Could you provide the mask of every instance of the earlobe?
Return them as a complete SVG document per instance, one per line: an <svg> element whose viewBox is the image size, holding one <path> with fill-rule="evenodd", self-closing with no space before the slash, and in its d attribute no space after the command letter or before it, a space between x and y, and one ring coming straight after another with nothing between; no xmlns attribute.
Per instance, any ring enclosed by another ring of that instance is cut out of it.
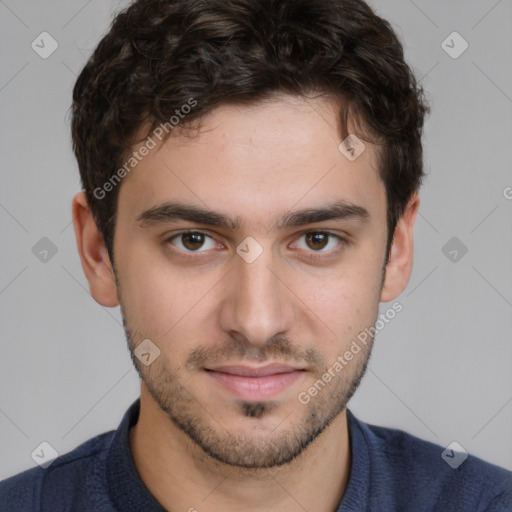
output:
<svg viewBox="0 0 512 512"><path fill-rule="evenodd" d="M72 208L73 220L77 246L85 276L88 280L91 294L98 303L106 307L113 307L119 304L116 285L112 265L101 233L98 229L86 198L85 192L81 191L73 197Z"/></svg>
<svg viewBox="0 0 512 512"><path fill-rule="evenodd" d="M414 225L420 202L419 196L416 193L410 200L407 205L403 215L399 220L396 227L389 259L386 268L386 273L384 282L381 293L381 302L388 302L393 300L405 290L409 281L412 270L414 253L413 231Z"/></svg>

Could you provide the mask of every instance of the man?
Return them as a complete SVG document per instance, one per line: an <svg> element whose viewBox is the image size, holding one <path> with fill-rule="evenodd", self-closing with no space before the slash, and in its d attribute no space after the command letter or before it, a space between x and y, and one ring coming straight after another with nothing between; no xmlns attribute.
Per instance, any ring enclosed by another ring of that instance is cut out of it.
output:
<svg viewBox="0 0 512 512"><path fill-rule="evenodd" d="M379 304L394 301L408 284L413 260L413 231L423 174L421 136L427 107L392 28L360 0L139 0L119 14L78 78L73 94L73 142L84 189L72 201L78 251L94 299L105 307L120 305L131 355L141 378L141 396L125 414L118 430L97 436L47 466L22 473L0 483L1 511L280 511L346 512L351 511L512 511L512 473L471 456L455 469L441 459L443 448L396 430L367 425L356 418L346 407L365 373L374 338ZM401 305L395 302L388 311L396 315Z"/></svg>

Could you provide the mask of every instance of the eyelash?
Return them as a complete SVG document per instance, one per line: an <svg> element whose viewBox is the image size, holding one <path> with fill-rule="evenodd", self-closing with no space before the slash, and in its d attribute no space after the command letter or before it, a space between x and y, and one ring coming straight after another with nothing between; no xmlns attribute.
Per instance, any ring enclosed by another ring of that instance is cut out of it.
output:
<svg viewBox="0 0 512 512"><path fill-rule="evenodd" d="M301 234L300 238L309 234L324 234L337 240L342 248L349 245L349 241L345 238L333 232L322 230L312 230ZM175 239L187 234L199 234L214 240L214 238L206 232L198 230L186 230L174 234L163 242L172 244ZM341 249L336 249L329 251L315 251L311 250L311 258L321 258L332 255L338 252ZM181 255L187 258L196 258L195 254L207 253L209 251L184 251L180 249L176 249Z"/></svg>

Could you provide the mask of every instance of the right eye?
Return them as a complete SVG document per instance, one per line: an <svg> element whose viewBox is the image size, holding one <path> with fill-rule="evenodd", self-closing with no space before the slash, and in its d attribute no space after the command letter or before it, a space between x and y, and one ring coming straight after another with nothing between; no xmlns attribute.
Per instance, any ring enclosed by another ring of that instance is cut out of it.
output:
<svg viewBox="0 0 512 512"><path fill-rule="evenodd" d="M181 252L188 253L198 253L206 252L205 250L201 251L199 250L204 246L205 242L210 242L211 246L207 250L214 248L215 242L211 236L201 231L183 231L173 235L165 241L169 242Z"/></svg>

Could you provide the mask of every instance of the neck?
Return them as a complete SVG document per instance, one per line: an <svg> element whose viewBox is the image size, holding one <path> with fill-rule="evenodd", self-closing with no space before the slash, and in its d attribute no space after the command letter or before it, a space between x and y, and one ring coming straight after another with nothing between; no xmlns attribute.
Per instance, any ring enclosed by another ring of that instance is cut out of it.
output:
<svg viewBox="0 0 512 512"><path fill-rule="evenodd" d="M350 447L345 409L318 438L292 462L276 468L248 469L230 466L217 461L206 454L185 434L176 427L143 386L141 390L140 411L138 422L130 431L130 445L136 468L144 484L159 503L170 512L186 511L193 512L228 512L243 510L249 512L296 512L306 510L314 510L320 512L335 512L346 488L350 467Z"/></svg>

